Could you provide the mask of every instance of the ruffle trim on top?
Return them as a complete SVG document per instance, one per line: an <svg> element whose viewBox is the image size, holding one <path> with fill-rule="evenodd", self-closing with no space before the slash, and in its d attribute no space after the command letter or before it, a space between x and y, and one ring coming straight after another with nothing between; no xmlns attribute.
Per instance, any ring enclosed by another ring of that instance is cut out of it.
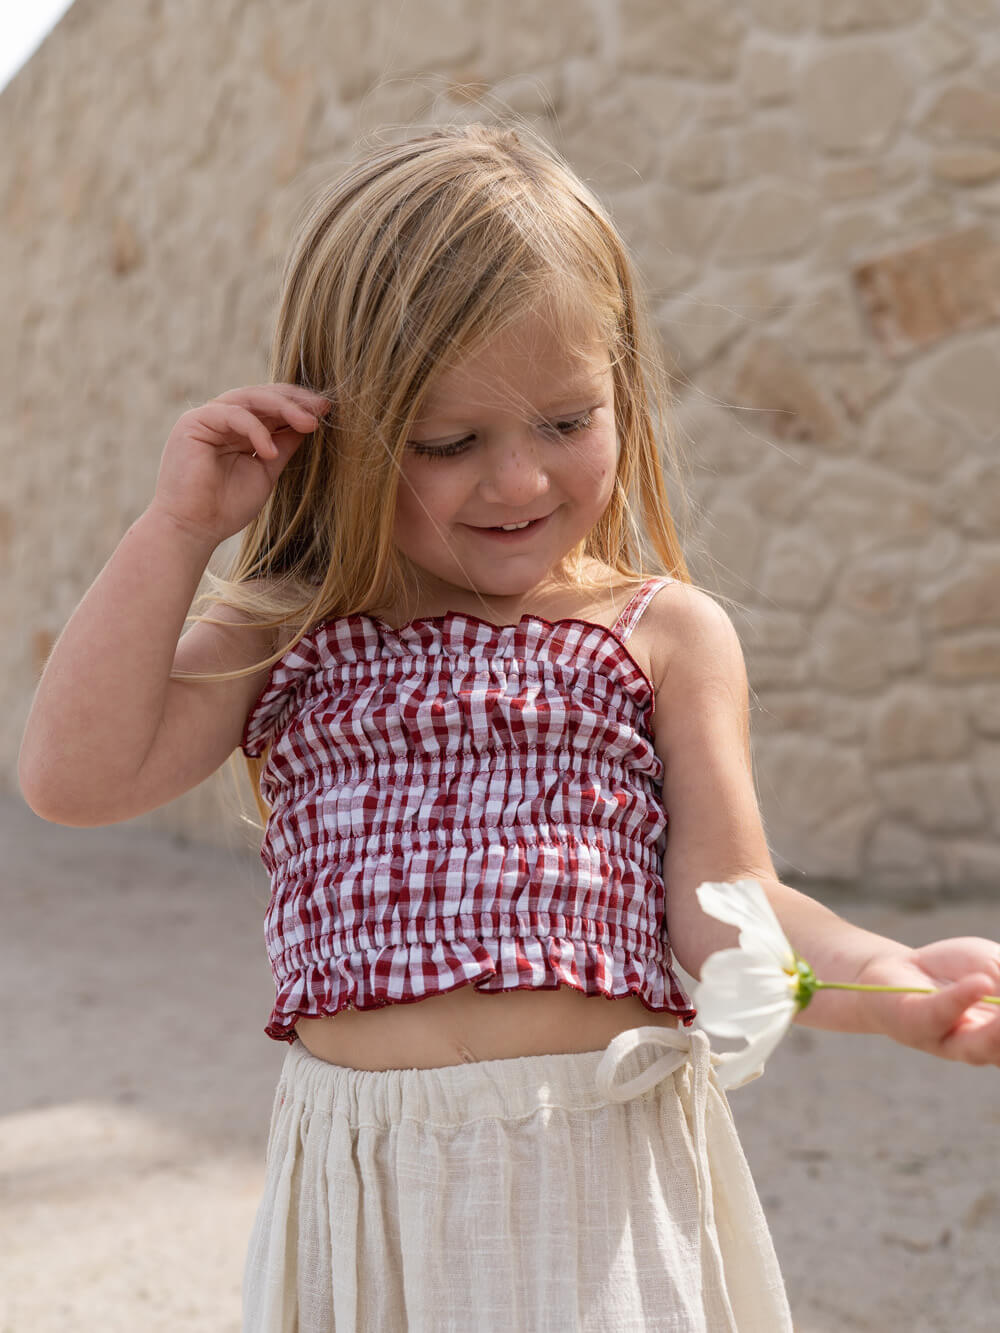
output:
<svg viewBox="0 0 1000 1333"><path fill-rule="evenodd" d="M349 1007L365 1011L396 1003L410 1003L469 984L488 994L519 989L554 989L567 985L588 995L613 999L635 994L649 1011L677 1013L687 1027L698 1013L668 963L654 957L644 962L621 949L587 941L519 936L494 939L455 939L387 945L375 951L355 952L292 972L280 986L265 1033L272 1039L294 1041L294 1025L298 1018L331 1016Z"/></svg>
<svg viewBox="0 0 1000 1333"><path fill-rule="evenodd" d="M329 666L388 657L432 657L459 652L485 660L497 658L523 661L538 656L592 670L617 680L643 710L647 727L651 725L655 688L622 641L606 626L573 618L550 621L528 613L515 625L499 626L467 613L449 612L440 616L416 619L398 629L364 613L335 618L315 626L272 667L270 678L247 716L241 742L242 752L249 757L258 757L291 716L299 689L318 671Z"/></svg>

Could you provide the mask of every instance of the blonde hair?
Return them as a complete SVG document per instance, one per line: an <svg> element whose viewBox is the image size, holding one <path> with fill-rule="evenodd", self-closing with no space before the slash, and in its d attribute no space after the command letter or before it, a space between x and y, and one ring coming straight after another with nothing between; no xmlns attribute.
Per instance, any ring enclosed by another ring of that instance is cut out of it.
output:
<svg viewBox="0 0 1000 1333"><path fill-rule="evenodd" d="M398 144L378 147L317 195L306 210L285 265L269 367L270 381L300 384L331 399L332 411L291 457L259 515L244 529L238 551L224 574L206 573L211 587L194 605L227 603L260 627L293 626L297 638L322 621L387 605L414 606L414 570L392 542L399 462L408 434L435 375L531 310L541 311L568 340L580 329L600 335L611 354L619 459L613 496L597 525L567 561L581 568L587 556L634 580L665 573L691 583L664 483L664 466L676 470L677 457L668 427L666 377L626 247L601 203L551 147L529 129L471 125L436 130ZM261 820L270 813L258 790L267 754L245 760ZM251 667L214 675L183 674L185 679L230 679L272 665L291 644Z"/></svg>

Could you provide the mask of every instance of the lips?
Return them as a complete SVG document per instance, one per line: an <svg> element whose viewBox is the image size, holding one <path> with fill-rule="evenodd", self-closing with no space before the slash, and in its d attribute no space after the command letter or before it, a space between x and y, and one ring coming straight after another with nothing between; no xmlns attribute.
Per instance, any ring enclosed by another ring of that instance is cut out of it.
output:
<svg viewBox="0 0 1000 1333"><path fill-rule="evenodd" d="M527 520L523 519L512 520L508 520L501 524L484 526L481 530L501 530L506 526L513 524L536 523L548 515L541 515Z"/></svg>

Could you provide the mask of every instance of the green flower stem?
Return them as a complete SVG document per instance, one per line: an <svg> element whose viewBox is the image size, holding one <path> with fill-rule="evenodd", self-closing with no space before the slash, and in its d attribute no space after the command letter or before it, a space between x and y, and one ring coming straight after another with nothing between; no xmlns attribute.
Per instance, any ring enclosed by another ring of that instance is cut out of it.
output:
<svg viewBox="0 0 1000 1333"><path fill-rule="evenodd" d="M937 993L933 988L899 987L872 985L857 983L836 983L817 980L814 984L816 989L847 989L872 992L893 993L917 993L932 994ZM987 995L979 998L978 1002L1000 1004L1000 996Z"/></svg>

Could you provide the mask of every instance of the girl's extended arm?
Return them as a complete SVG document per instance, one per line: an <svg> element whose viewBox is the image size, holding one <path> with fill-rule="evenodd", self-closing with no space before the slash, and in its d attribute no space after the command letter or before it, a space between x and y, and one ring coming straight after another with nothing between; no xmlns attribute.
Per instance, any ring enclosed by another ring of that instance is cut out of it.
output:
<svg viewBox="0 0 1000 1333"><path fill-rule="evenodd" d="M728 616L713 599L691 586L675 582L653 600L648 610L663 648L654 714L655 746L664 766L663 795L670 822L664 864L669 942L680 964L696 979L708 954L738 945L738 930L703 913L694 892L699 883L753 878L761 883L791 944L823 980L944 988L936 995L893 995L821 990L795 1020L802 1025L852 1032L882 1033L931 1053L972 1063L1000 1063L1000 1012L976 1000L1000 989L1000 944L976 937L943 941L916 949L852 925L815 900L778 882L760 819L751 768L747 677L738 638Z"/></svg>
<svg viewBox="0 0 1000 1333"><path fill-rule="evenodd" d="M46 664L26 725L19 758L19 780L27 803L39 814L55 822L86 826L128 819L177 796L211 774L239 742L242 721L260 683L253 675L222 684L170 681L171 669L212 672L237 669L267 655L261 633L201 624L178 641L195 592L214 549L258 514L286 462L329 405L326 399L295 385L266 385L231 391L180 417L165 445L153 501L126 534L63 630ZM233 622L234 613L218 617Z"/></svg>

